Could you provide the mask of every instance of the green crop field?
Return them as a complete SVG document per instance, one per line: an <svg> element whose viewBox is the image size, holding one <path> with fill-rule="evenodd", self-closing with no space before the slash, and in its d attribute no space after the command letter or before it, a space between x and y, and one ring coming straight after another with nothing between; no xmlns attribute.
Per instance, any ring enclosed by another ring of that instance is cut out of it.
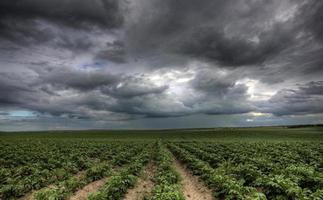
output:
<svg viewBox="0 0 323 200"><path fill-rule="evenodd" d="M307 200L323 200L323 126L303 126L296 127L225 128L207 129L154 130L117 130L61 131L0 133L0 199L19 199L23 200L32 199L44 200L79 199L102 200L137 199L150 200L218 199L247 200L258 199L281 200L290 200L294 199Z"/></svg>

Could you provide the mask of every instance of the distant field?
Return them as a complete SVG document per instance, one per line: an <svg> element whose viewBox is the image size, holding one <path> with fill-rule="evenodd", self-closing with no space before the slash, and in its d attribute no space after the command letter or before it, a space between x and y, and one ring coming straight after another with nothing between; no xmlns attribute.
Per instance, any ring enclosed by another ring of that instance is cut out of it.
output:
<svg viewBox="0 0 323 200"><path fill-rule="evenodd" d="M65 199L76 200L88 199L93 200L196 200L200 199L209 200L225 199L240 200L254 200L258 199L281 200L301 199L318 200L323 200L323 127L319 126L306 127L274 127L240 128L192 129L168 130L129 130L107 131L71 131L0 133L0 199L41 200L61 200Z"/></svg>
<svg viewBox="0 0 323 200"><path fill-rule="evenodd" d="M323 126L318 126L316 127L303 127L299 128L277 127L242 128L230 128L198 129L181 129L159 130L99 130L77 131L54 131L32 132L20 132L0 133L0 138L7 139L22 139L35 138L42 139L40 138L50 139L48 138L57 139L64 139L68 138L73 139L81 138L92 139L114 139L118 140L120 139L141 140L146 139L153 140L157 139L174 140L199 140L226 141L301 141L323 142Z"/></svg>

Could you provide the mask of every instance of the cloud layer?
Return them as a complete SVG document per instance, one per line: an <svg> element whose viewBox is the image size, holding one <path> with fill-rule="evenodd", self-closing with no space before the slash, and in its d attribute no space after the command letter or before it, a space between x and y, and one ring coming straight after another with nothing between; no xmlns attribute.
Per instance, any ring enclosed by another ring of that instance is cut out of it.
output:
<svg viewBox="0 0 323 200"><path fill-rule="evenodd" d="M5 0L0 3L0 127L7 123L6 130L18 123L29 128L45 128L39 126L40 122L46 127L85 128L82 123L89 127L99 128L118 127L178 127L175 122L181 125L183 119L195 120L194 126L203 126L205 120L209 120L207 126L230 125L266 125L275 124L279 121L287 123L321 123L323 108L323 69L323 3L319 1L282 0L229 1L209 0L202 1L190 0L137 0L125 1L107 0L55 1L51 0L33 1L29 0L13 1ZM222 116L233 123L229 124L219 119ZM71 126L65 126L61 120L70 121ZM26 116L11 114L19 112ZM159 119L157 124L151 121Z"/></svg>

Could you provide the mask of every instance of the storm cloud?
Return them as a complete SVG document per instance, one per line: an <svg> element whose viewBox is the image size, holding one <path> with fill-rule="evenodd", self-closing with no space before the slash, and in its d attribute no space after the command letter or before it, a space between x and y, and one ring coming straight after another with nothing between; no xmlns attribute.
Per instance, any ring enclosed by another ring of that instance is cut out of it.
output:
<svg viewBox="0 0 323 200"><path fill-rule="evenodd" d="M323 113L323 81L319 81L315 82L312 81L302 85L298 85L297 89L284 89L276 93L269 101L265 103L264 108L265 106L265 111L270 112L276 115L298 115L318 113Z"/></svg>
<svg viewBox="0 0 323 200"><path fill-rule="evenodd" d="M289 123L322 123L323 103L323 24L323 2L316 0L303 1L299 0L249 0L206 0L202 1L192 0L64 0L60 1L46 0L2 0L0 4L0 127L9 130L17 124L30 129L71 128L118 128L122 127L135 128L155 128L185 127L182 121L189 120L187 127L214 126L237 126L267 125ZM19 112L23 113L23 117L14 115Z"/></svg>

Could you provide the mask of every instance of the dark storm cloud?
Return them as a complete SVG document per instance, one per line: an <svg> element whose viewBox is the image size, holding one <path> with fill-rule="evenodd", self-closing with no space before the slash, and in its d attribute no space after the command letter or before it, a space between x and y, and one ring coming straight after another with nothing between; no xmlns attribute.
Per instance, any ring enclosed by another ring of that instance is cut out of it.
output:
<svg viewBox="0 0 323 200"><path fill-rule="evenodd" d="M0 4L0 16L2 21L9 20L29 20L42 19L52 21L61 24L78 28L88 28L95 25L107 28L117 28L123 23L123 17L120 8L119 1L113 0L84 0L80 1L76 0L63 0L59 1L49 0L3 0Z"/></svg>
<svg viewBox="0 0 323 200"><path fill-rule="evenodd" d="M96 56L96 59L102 60L106 60L111 61L117 63L125 63L126 61L126 57L125 59L126 53L126 52L124 44L122 41L116 41L112 42L108 42L106 48L98 53Z"/></svg>
<svg viewBox="0 0 323 200"><path fill-rule="evenodd" d="M115 120L109 118L112 112L118 118L127 119L141 117L169 117L190 115L195 113L216 114L229 114L244 113L250 111L250 105L245 101L246 93L246 87L242 85L234 85L232 80L229 84L225 83L225 78L219 77L212 77L205 78L209 71L202 72L193 79L191 83L195 88L191 96L184 95L181 99L169 93L169 88L168 84L157 85L148 76L143 74L127 75L112 75L102 70L88 71L73 70L65 67L48 67L44 66L41 68L33 69L36 74L30 81L23 83L17 80L25 78L23 76L17 77L13 83L17 82L21 83L20 87L9 86L7 81L6 88L11 89L2 100L2 104L8 103L26 109L34 110L40 113L46 113L55 116L63 116L80 119L89 118L99 118L103 117L107 120ZM232 100L240 99L239 105ZM102 114L102 112L110 113L108 115ZM211 86L217 86L215 90ZM29 90L24 91L27 87Z"/></svg>
<svg viewBox="0 0 323 200"><path fill-rule="evenodd" d="M321 1L310 1L307 5L306 3L304 7L300 12L300 14L303 18L303 24L301 24L314 34L315 38L316 37L323 42L323 20L322 22L323 16L323 2Z"/></svg>
<svg viewBox="0 0 323 200"><path fill-rule="evenodd" d="M46 113L55 116L66 116L74 118L87 118L91 117L95 118L95 116L90 113L94 110L102 110L112 98L104 97L97 92L91 90L101 86L115 83L119 77L105 73L97 72L88 73L64 68L49 68L44 65L43 69L38 69L31 75L16 73L0 73L0 107L15 107L32 110L42 113ZM68 93L64 93L64 91L68 91Z"/></svg>
<svg viewBox="0 0 323 200"><path fill-rule="evenodd" d="M206 70L207 71L200 71L191 82L193 87L199 90L206 91L204 92L211 93L222 94L227 92L229 88L233 87L235 84L236 79L232 76L227 76L221 73L221 71L217 73L218 72L214 72Z"/></svg>
<svg viewBox="0 0 323 200"><path fill-rule="evenodd" d="M0 39L5 41L11 41L18 44L25 45L26 45L45 42L51 39L53 36L49 30L45 29L41 29L37 28L37 23L33 21L25 20L24 19L20 20L13 19L0 16Z"/></svg>
<svg viewBox="0 0 323 200"><path fill-rule="evenodd" d="M115 83L121 78L116 75L112 75L100 70L95 71L91 72L83 72L79 70L68 68L43 67L43 69L37 69L36 73L37 72L40 77L39 81L34 84L48 84L81 90L90 90L95 89L101 86L108 85Z"/></svg>
<svg viewBox="0 0 323 200"><path fill-rule="evenodd" d="M198 101L194 102L192 105L199 113L203 113L212 115L229 114L238 114L250 112L254 109L248 100L248 96L247 92L248 88L243 84L236 84L237 77L233 74L225 74L220 71L216 71L204 70L199 72L191 82L192 86L197 92L201 92L203 94L203 98Z"/></svg>
<svg viewBox="0 0 323 200"><path fill-rule="evenodd" d="M137 76L112 75L102 70L90 71L91 72L70 69L65 67L49 67L43 66L43 68L31 68L36 75L30 78L23 75L1 73L0 84L0 89L1 93L0 100L0 106L13 106L36 111L40 113L45 113L55 116L59 116L82 119L87 118L104 118L105 120L128 119L134 117L127 114L145 116L154 115L160 111L155 111L153 106L159 102L159 95L166 90L168 86L157 86L146 78L139 75ZM173 115L169 109L162 115ZM168 107L167 102L160 104L164 107ZM144 96L154 95L150 97L144 97ZM144 107L140 108L139 104Z"/></svg>
<svg viewBox="0 0 323 200"><path fill-rule="evenodd" d="M115 29L121 27L123 23L123 14L121 10L121 1L113 0L64 0L60 1L50 0L4 0L0 2L0 43L3 47L3 42L10 41L21 46L34 45L50 42L52 46L62 48L69 49L74 52L78 52L87 50L93 45L90 38L85 36L81 37L77 36L71 37L66 29L72 29L90 32L97 30L106 30Z"/></svg>
<svg viewBox="0 0 323 200"><path fill-rule="evenodd" d="M60 40L57 40L55 45L60 48L67 49L69 49L74 52L88 51L94 45L91 41L91 40L88 36L74 37L69 37L68 35L64 35L62 34L57 37Z"/></svg>
<svg viewBox="0 0 323 200"><path fill-rule="evenodd" d="M299 85L299 92L307 95L323 95L323 81L317 81L315 82L313 81L303 85Z"/></svg>
<svg viewBox="0 0 323 200"><path fill-rule="evenodd" d="M203 115L210 119L217 115L237 114L243 121L250 111L270 113L272 117L282 116L305 115L323 113L323 85L322 81L323 47L323 2L315 0L304 1L298 0L226 0L133 0L129 1L107 0L1 0L0 8L0 114L18 108L36 112L50 121L58 118L93 122L138 119L148 122L152 118L160 117L166 118Z"/></svg>
<svg viewBox="0 0 323 200"><path fill-rule="evenodd" d="M323 81L319 81L315 82L313 81L306 84L300 85L295 89L284 89L280 91L272 97L269 101L264 103L263 111L269 112L279 116L286 115L299 115L306 114L323 113Z"/></svg>
<svg viewBox="0 0 323 200"><path fill-rule="evenodd" d="M224 65L231 66L250 65L263 63L267 59L278 54L283 50L288 47L295 36L291 35L289 31L284 30L281 26L277 25L276 27L269 31L259 35L257 39L259 42L253 41L249 38L245 38L237 36L231 38L225 37L226 33L222 33L217 30L217 28L202 28L197 30L185 41L181 47L181 52L188 55L208 59L206 60L216 61Z"/></svg>
<svg viewBox="0 0 323 200"><path fill-rule="evenodd" d="M260 64L292 45L298 31L293 20L282 21L275 21L275 13L278 8L282 7L278 1L220 1L208 0L204 1L186 0L173 1L169 0L163 1L155 1L142 3L145 8L131 27L131 24L128 32L131 45L135 52L150 51L152 50L167 51L217 62L224 65L234 66ZM286 5L286 9L290 8Z"/></svg>
<svg viewBox="0 0 323 200"><path fill-rule="evenodd" d="M23 77L8 73L0 73L0 106L8 106L17 104L18 105L24 102L24 100L30 100L33 92L33 90L27 86L28 82L26 80L22 80Z"/></svg>

